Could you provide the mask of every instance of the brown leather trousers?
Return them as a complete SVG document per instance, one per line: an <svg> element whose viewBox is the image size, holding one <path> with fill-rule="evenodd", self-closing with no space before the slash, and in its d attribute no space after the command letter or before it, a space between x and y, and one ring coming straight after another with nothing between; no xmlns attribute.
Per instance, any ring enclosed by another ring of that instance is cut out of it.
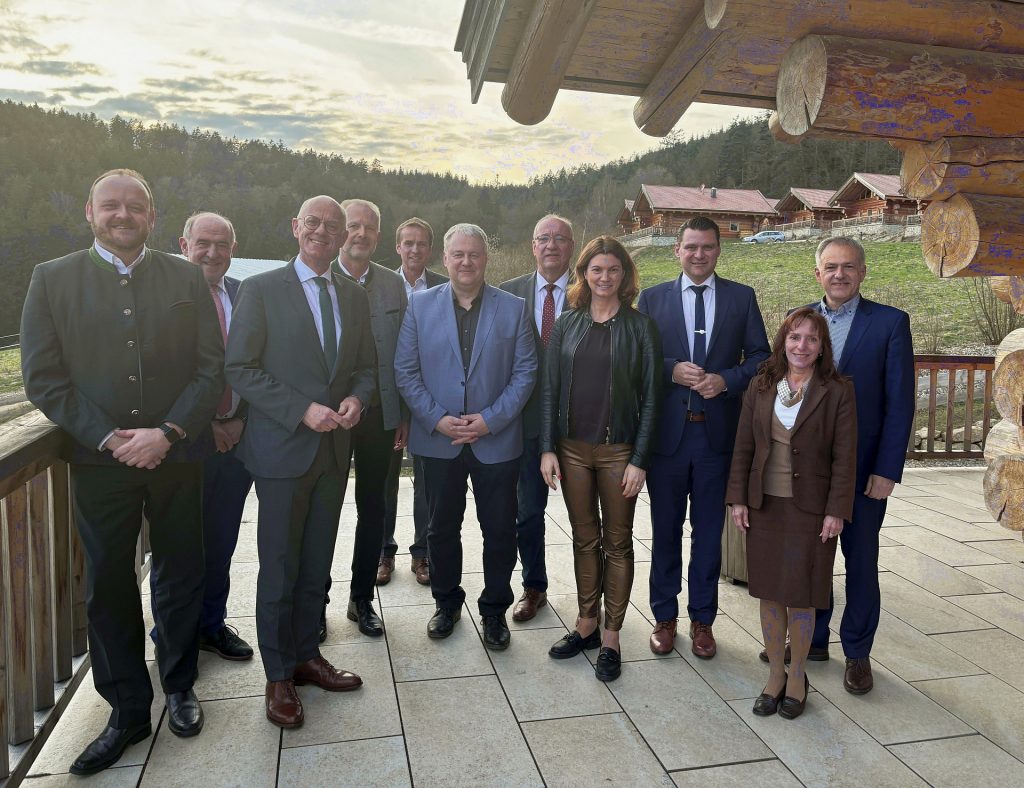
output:
<svg viewBox="0 0 1024 788"><path fill-rule="evenodd" d="M636 497L628 498L623 497L621 482L632 452L631 444L593 444L561 438L558 452L562 481L562 490L573 532L574 563L580 618L592 618L598 615L601 595L604 599L606 629L616 631L621 629L629 599L634 573L632 531Z"/></svg>

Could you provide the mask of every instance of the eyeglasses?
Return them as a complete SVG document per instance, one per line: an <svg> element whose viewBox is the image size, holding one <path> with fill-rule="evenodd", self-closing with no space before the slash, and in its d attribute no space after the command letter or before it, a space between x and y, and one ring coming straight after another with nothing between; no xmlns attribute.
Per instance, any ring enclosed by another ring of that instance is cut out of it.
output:
<svg viewBox="0 0 1024 788"><path fill-rule="evenodd" d="M317 230L322 223L327 232L331 235L336 235L341 231L342 227L340 222L327 220L323 221L318 217L313 215L308 215L298 219L308 230L313 231Z"/></svg>
<svg viewBox="0 0 1024 788"><path fill-rule="evenodd" d="M573 238L563 235L541 235L533 239L537 244L544 245L552 241L559 245L563 245L571 242Z"/></svg>

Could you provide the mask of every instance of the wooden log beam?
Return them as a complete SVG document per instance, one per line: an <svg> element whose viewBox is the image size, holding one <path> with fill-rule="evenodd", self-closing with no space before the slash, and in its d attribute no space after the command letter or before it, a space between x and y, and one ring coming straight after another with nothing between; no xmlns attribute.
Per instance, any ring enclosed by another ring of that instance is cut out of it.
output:
<svg viewBox="0 0 1024 788"><path fill-rule="evenodd" d="M1007 356L1018 351L1024 351L1024 329L1017 329L1007 334L998 346L994 359L994 366L997 370Z"/></svg>
<svg viewBox="0 0 1024 788"><path fill-rule="evenodd" d="M1017 350L1007 355L995 370L993 388L993 396L996 407L1003 419L1020 426L1024 423L1024 350Z"/></svg>
<svg viewBox="0 0 1024 788"><path fill-rule="evenodd" d="M1007 304L1012 304L1010 289L1010 283L1011 277L1007 276L994 276L987 279L990 288L997 299Z"/></svg>
<svg viewBox="0 0 1024 788"><path fill-rule="evenodd" d="M1024 198L997 197L972 194L958 194L947 200L930 203L922 218L921 238L924 260L932 272L943 278L965 276L1024 275Z"/></svg>
<svg viewBox="0 0 1024 788"><path fill-rule="evenodd" d="M792 135L782 129L777 110L770 114L768 121L769 131L776 140L789 144L798 144L805 139L827 139L832 140L861 141L872 135L856 134L809 129L806 133L799 135ZM885 140L879 136L877 139L887 141L895 148L901 149L903 144L902 140Z"/></svg>
<svg viewBox="0 0 1024 788"><path fill-rule="evenodd" d="M1020 136L1024 104L1024 56L922 46L892 41L811 35L794 43L781 63L777 91L777 105L782 128L789 134L800 135L811 129L867 134L899 139L933 141L947 135L1007 137Z"/></svg>
<svg viewBox="0 0 1024 788"><path fill-rule="evenodd" d="M996 458L989 464L984 476L983 485L986 506L995 521L1007 529L1014 531L1024 531L1024 460L1013 456L1002 456Z"/></svg>
<svg viewBox="0 0 1024 788"><path fill-rule="evenodd" d="M752 102L767 96L775 97L780 64L787 49L807 34L822 33L870 39L884 38L918 44L1006 53L1024 53L1024 6L1007 4L996 0L934 0L900 3L897 11L890 0L861 0L840 2L797 0L705 0L705 22L710 30L737 30L740 36L730 39L730 51L724 56L725 64L703 87L702 100L714 101L713 94L741 96ZM770 20L768 24L752 23L761 19Z"/></svg>
<svg viewBox="0 0 1024 788"><path fill-rule="evenodd" d="M1004 196L1024 196L1024 138L957 137L951 138L945 137L932 143L906 142L901 170L901 181L904 193L909 197L921 200L944 200L959 192Z"/></svg>
<svg viewBox="0 0 1024 788"><path fill-rule="evenodd" d="M502 94L502 106L512 119L524 125L534 125L547 117L570 64L571 59L589 19L597 5L596 0L537 0L524 30Z"/></svg>

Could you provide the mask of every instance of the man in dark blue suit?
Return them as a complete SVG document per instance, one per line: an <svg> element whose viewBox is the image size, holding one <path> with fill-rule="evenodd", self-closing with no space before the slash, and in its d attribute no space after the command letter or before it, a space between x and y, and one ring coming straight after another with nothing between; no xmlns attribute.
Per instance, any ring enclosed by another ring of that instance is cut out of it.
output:
<svg viewBox="0 0 1024 788"><path fill-rule="evenodd" d="M695 217L681 226L674 251L683 269L677 280L652 287L642 292L637 308L655 320L663 341L665 399L659 419L659 437L654 449L647 480L651 501L653 535L649 601L657 624L650 638L651 651L660 654L671 652L676 634L679 594L681 590L683 524L690 499L691 549L688 571L688 610L692 653L706 659L715 656L716 648L712 627L718 608L717 586L721 563L721 540L725 514L725 491L743 392L760 364L770 353L765 326L752 288L714 275L721 249L719 227L707 217Z"/></svg>
<svg viewBox="0 0 1024 788"><path fill-rule="evenodd" d="M847 523L839 539L846 565L846 588L847 602L839 632L846 659L844 687L854 695L869 692L873 685L869 657L879 620L880 592L878 581L879 532L885 514L886 500L902 477L905 454L913 421L915 402L913 345L908 315L904 311L862 298L859 289L866 275L865 251L859 242L852 238L836 237L823 240L816 251L815 276L825 292L822 301L815 305L828 320L834 355L840 373L853 379L857 410L857 488L852 521ZM818 610L810 659L828 660L830 610Z"/></svg>
<svg viewBox="0 0 1024 788"><path fill-rule="evenodd" d="M205 559L205 582L202 613L200 619L200 649L214 653L228 660L244 661L253 658L253 649L234 630L226 625L226 605L230 587L230 564L237 542L245 501L254 481L243 464L234 454L245 425L247 406L229 386L225 388L214 419L189 450L203 458L203 535ZM237 247L234 227L228 219L215 213L204 212L188 217L179 241L182 252L190 262L200 267L211 292L221 325L222 336L226 345L239 280L225 276Z"/></svg>

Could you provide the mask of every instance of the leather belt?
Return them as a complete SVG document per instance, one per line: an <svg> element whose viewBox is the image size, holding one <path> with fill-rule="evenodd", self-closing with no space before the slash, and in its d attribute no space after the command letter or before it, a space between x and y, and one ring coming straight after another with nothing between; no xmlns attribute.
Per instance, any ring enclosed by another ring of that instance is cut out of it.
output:
<svg viewBox="0 0 1024 788"><path fill-rule="evenodd" d="M689 422L705 422L706 418L706 414L703 412L698 412L688 411L685 419Z"/></svg>

